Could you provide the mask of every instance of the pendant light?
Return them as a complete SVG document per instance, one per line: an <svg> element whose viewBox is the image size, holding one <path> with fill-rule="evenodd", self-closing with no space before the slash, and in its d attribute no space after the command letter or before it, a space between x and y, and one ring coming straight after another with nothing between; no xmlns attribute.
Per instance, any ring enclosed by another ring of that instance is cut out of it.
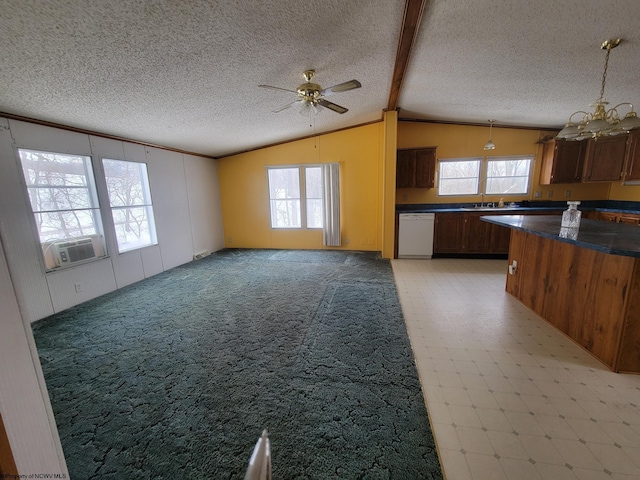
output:
<svg viewBox="0 0 640 480"><path fill-rule="evenodd" d="M591 113L583 111L574 112L565 126L558 134L556 138L568 140L581 140L589 138L596 138L603 136L618 135L640 127L640 121L631 103L623 102L606 111L607 102L604 95L608 64L611 49L616 48L623 40L619 38L605 40L601 45L601 49L606 50L605 63L601 86L600 95L597 101L589 106L595 109ZM621 119L617 109L622 106L628 106L631 110ZM583 114L577 126L572 120L576 114Z"/></svg>
<svg viewBox="0 0 640 480"><path fill-rule="evenodd" d="M490 124L490 132L489 137L490 137L488 141L484 146L484 150L494 150L496 147L492 140L491 141L492 133L492 126L493 124L496 120L489 119L488 121Z"/></svg>

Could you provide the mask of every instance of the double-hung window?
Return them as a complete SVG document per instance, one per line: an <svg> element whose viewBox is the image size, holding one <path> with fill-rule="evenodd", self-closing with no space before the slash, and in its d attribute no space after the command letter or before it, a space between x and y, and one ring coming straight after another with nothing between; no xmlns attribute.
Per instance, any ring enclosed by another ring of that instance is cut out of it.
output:
<svg viewBox="0 0 640 480"><path fill-rule="evenodd" d="M82 237L99 236L100 249L103 255L102 226L91 159L89 156L75 155L22 149L18 149L19 156L30 202L45 260L47 271L60 266L60 259L54 259L51 255L52 243ZM63 262L75 260L73 253L65 252L62 258ZM95 252L91 254L97 256Z"/></svg>
<svg viewBox="0 0 640 480"><path fill-rule="evenodd" d="M110 159L102 159L104 172L119 253L151 245L157 244L153 211L146 164L142 163Z"/></svg>
<svg viewBox="0 0 640 480"><path fill-rule="evenodd" d="M523 156L521 157L488 157L487 162L487 167L485 191L486 194L527 194L529 190L529 179L533 157L529 156Z"/></svg>
<svg viewBox="0 0 640 480"><path fill-rule="evenodd" d="M320 165L267 167L271 225L272 229L322 229L322 241L324 246L335 247L341 246L340 201L340 169L338 163L329 163Z"/></svg>
<svg viewBox="0 0 640 480"><path fill-rule="evenodd" d="M323 229L323 187L322 170L320 166L287 166L285 167L268 167L268 174L270 210L271 218L271 227L275 229L301 229L303 225L308 229Z"/></svg>
<svg viewBox="0 0 640 480"><path fill-rule="evenodd" d="M53 240L59 240L101 233L102 228L100 220L99 208L90 157L19 149L19 155L32 209L35 219L41 243Z"/></svg>
<svg viewBox="0 0 640 480"><path fill-rule="evenodd" d="M479 193L479 181L481 168L482 158L459 158L455 159L440 159L439 163L438 178L438 195L446 196L461 195L475 195Z"/></svg>

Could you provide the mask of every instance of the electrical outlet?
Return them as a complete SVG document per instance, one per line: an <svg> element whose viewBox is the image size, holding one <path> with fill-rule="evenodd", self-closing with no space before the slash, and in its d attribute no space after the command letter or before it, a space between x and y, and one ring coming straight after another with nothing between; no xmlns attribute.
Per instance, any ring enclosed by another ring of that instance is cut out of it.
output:
<svg viewBox="0 0 640 480"><path fill-rule="evenodd" d="M349 244L350 243L350 239L348 238L345 239L345 244Z"/></svg>
<svg viewBox="0 0 640 480"><path fill-rule="evenodd" d="M74 285L76 294L77 293L79 293L83 291L83 288L81 283L75 283Z"/></svg>
<svg viewBox="0 0 640 480"><path fill-rule="evenodd" d="M548 190L547 193L547 198L553 198L553 190Z"/></svg>
<svg viewBox="0 0 640 480"><path fill-rule="evenodd" d="M565 193L565 197L567 198L571 197L571 190L566 190Z"/></svg>
<svg viewBox="0 0 640 480"><path fill-rule="evenodd" d="M227 241L228 243L232 243L232 238L230 235L228 238L227 236Z"/></svg>
<svg viewBox="0 0 640 480"><path fill-rule="evenodd" d="M542 192L540 191L535 191L534 196L536 198L541 198L542 196Z"/></svg>
<svg viewBox="0 0 640 480"><path fill-rule="evenodd" d="M409 195L405 194L402 196L402 200L404 201L408 201L408 196Z"/></svg>

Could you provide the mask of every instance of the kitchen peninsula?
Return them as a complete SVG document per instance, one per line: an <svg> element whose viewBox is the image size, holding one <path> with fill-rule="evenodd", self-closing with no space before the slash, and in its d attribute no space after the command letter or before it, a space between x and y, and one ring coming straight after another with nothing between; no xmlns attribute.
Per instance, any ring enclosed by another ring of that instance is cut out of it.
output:
<svg viewBox="0 0 640 480"><path fill-rule="evenodd" d="M590 352L615 372L640 373L640 227L596 220L583 219L577 231L561 228L560 216L503 215L499 216L482 216L483 221L511 228L509 255L509 270L507 274L506 291Z"/></svg>

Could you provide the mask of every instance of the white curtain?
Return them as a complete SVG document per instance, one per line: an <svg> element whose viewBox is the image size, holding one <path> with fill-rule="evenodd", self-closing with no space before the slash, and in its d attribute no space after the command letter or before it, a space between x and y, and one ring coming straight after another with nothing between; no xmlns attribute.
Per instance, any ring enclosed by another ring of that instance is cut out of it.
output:
<svg viewBox="0 0 640 480"><path fill-rule="evenodd" d="M324 220L323 225L323 245L328 246L341 246L340 215L339 167L338 163L332 164L324 164L322 168L323 176L323 186L324 190L323 199Z"/></svg>

